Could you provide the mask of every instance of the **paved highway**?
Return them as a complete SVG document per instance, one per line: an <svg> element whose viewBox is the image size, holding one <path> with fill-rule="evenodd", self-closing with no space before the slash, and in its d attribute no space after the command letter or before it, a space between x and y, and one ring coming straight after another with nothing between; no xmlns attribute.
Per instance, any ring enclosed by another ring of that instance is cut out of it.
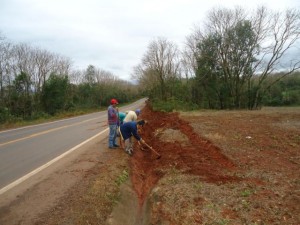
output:
<svg viewBox="0 0 300 225"><path fill-rule="evenodd" d="M0 132L0 195L17 183L30 174L35 173L49 165L56 160L72 152L83 143L88 141L94 137L95 138L99 135L103 134L107 135L108 131L107 120L107 110L99 112L71 118L48 123L14 129ZM132 104L119 108L119 111L125 112L126 111L144 107L146 99L142 99Z"/></svg>

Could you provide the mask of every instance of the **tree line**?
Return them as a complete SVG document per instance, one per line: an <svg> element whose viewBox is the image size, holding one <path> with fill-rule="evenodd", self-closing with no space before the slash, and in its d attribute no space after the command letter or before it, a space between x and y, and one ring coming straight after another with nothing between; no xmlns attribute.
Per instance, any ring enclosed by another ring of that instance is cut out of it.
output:
<svg viewBox="0 0 300 225"><path fill-rule="evenodd" d="M175 108L186 109L202 108L219 109L258 109L265 105L299 105L299 72L300 64L298 43L300 35L300 14L298 9L288 9L284 11L271 11L264 7L259 7L255 10L251 11L238 7L233 9L223 8L214 8L208 12L205 22L202 26L196 26L193 32L187 36L183 49L179 49L178 45L162 37L153 39L149 44L140 63L133 68L132 78L138 81L138 86L121 79L110 72L90 64L85 70L73 70L71 59L24 43L13 44L0 35L0 122L19 119L33 119L41 116L54 115L59 112L102 107L108 105L111 98L116 98L121 102L128 102L143 95L149 97L152 103L163 106L165 110L171 111Z"/></svg>
<svg viewBox="0 0 300 225"><path fill-rule="evenodd" d="M223 8L214 8L208 14L203 26L195 27L193 33L187 36L184 49L180 51L176 44L164 38L155 38L150 44L140 63L134 69L133 77L138 80L153 102L173 102L180 106L209 108L214 109L258 109L267 104L299 104L299 90L280 90L278 82L294 74L290 80L298 82L300 64L299 53L299 46L300 28L300 14L298 9L287 9L283 11L272 11L260 6L256 10L250 11L237 6L233 9ZM281 97L275 96L275 84ZM288 93L294 96L287 101L279 99L287 99ZM277 101L271 98L278 98Z"/></svg>
<svg viewBox="0 0 300 225"><path fill-rule="evenodd" d="M299 106L300 104L300 72L296 72L288 76L283 78L278 81L279 82L274 83L274 81L278 80L281 76L281 74L273 74L268 80L267 84L272 84L268 90L267 91L262 100L264 105L269 106Z"/></svg>
<svg viewBox="0 0 300 225"><path fill-rule="evenodd" d="M0 122L14 121L26 119L35 119L41 117L51 116L61 112L85 109L98 109L109 104L110 98L116 98L123 103L136 99L138 94L136 85L120 79L110 72L90 65L85 70L76 70L72 69L72 63L70 59L48 51L22 43L14 44L9 41L4 37L0 37Z"/></svg>

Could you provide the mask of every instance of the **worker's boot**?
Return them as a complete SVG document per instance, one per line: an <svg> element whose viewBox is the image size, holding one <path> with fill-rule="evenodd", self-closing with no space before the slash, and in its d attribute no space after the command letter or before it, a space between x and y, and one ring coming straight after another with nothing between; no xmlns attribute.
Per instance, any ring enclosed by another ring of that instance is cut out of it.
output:
<svg viewBox="0 0 300 225"><path fill-rule="evenodd" d="M126 152L131 156L133 153L133 152L132 148L128 148L127 150L126 148Z"/></svg>

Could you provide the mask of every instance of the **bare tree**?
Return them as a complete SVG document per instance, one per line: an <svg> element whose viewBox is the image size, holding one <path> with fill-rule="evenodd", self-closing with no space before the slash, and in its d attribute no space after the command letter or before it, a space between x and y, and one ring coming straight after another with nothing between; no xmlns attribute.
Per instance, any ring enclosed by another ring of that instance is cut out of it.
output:
<svg viewBox="0 0 300 225"><path fill-rule="evenodd" d="M260 74L256 88L255 95L253 101L252 108L258 108L260 103L259 100L272 85L284 77L292 73L300 68L300 58L299 60L300 48L296 48L297 41L299 46L300 32L300 11L295 9L288 9L282 12L268 12L267 8L262 7L257 10L256 16L253 19L254 28L257 33L257 43L260 47L260 51L256 53L256 57L259 59L254 65L254 71L256 74ZM280 77L268 86L264 87L263 84L269 75L275 71L284 71ZM290 50L295 49L294 53ZM290 59L287 62L286 59Z"/></svg>
<svg viewBox="0 0 300 225"><path fill-rule="evenodd" d="M203 38L202 33L199 28L195 26L194 28L194 32L188 36L187 35L185 45L182 56L183 57L182 61L183 65L182 65L184 73L186 77L186 78L195 76L198 67L197 64L197 58L199 54L199 49L198 51L197 45L200 43Z"/></svg>
<svg viewBox="0 0 300 225"><path fill-rule="evenodd" d="M33 76L33 81L35 85L35 89L37 93L40 93L43 85L49 76L53 68L52 69L53 54L52 54L46 50L43 50L39 48L34 48L36 49L32 49L32 53L34 58L34 68L35 68Z"/></svg>
<svg viewBox="0 0 300 225"><path fill-rule="evenodd" d="M132 79L137 80L139 85L142 90L152 90L159 84L159 80L155 73L155 71L153 71L149 68L143 68L141 64L136 66L133 69Z"/></svg>
<svg viewBox="0 0 300 225"><path fill-rule="evenodd" d="M68 57L62 56L57 54L53 54L52 71L52 73L54 73L61 76L69 76L73 64L72 60Z"/></svg>
<svg viewBox="0 0 300 225"><path fill-rule="evenodd" d="M134 71L133 78L137 78L141 83L146 84L147 81L151 81L150 84L154 82L160 86L161 96L162 100L166 98L166 82L170 79L179 76L180 63L178 47L173 43L163 38L159 38L149 43L148 49L144 56L143 56L141 64L135 67Z"/></svg>
<svg viewBox="0 0 300 225"><path fill-rule="evenodd" d="M32 89L31 85L35 86L34 80L35 68L35 59L34 52L32 48L32 47L27 44L23 43L19 43L21 44L14 45L12 51L13 57L13 61L14 59L12 66L13 70L14 80L21 74L26 74L26 79L28 79L28 83L27 81L26 84L31 86L26 87L27 91Z"/></svg>
<svg viewBox="0 0 300 225"><path fill-rule="evenodd" d="M1 100L5 101L4 100L4 87L5 87L11 84L11 77L10 77L12 62L11 64L12 54L12 44L6 40L6 38L0 36L0 94Z"/></svg>
<svg viewBox="0 0 300 225"><path fill-rule="evenodd" d="M107 85L110 84L114 84L116 81L121 80L119 78L112 73L108 71L101 69L97 69L96 72L96 82L99 84Z"/></svg>
<svg viewBox="0 0 300 225"><path fill-rule="evenodd" d="M70 83L75 84L80 84L82 82L84 75L84 71L82 70L71 70L69 74Z"/></svg>

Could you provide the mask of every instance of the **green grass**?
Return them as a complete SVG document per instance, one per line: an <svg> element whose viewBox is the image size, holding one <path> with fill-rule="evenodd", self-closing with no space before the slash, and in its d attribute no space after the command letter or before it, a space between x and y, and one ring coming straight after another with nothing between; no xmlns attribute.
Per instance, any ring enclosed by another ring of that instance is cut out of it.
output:
<svg viewBox="0 0 300 225"><path fill-rule="evenodd" d="M120 174L115 182L118 186L119 186L125 182L126 182L127 178L128 180L129 175L127 171L128 170L123 170L121 176Z"/></svg>
<svg viewBox="0 0 300 225"><path fill-rule="evenodd" d="M173 111L189 111L194 110L200 108L195 104L179 100L173 99L175 98L171 98L166 101L158 100L156 100L152 101L152 106L154 111L172 112Z"/></svg>

